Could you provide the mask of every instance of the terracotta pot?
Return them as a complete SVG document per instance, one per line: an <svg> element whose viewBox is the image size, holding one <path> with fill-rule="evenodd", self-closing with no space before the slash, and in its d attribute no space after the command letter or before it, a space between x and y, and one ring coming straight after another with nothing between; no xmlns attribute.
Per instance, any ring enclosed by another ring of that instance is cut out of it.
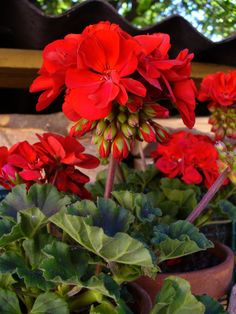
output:
<svg viewBox="0 0 236 314"><path fill-rule="evenodd" d="M167 277L171 275L180 277L188 280L191 286L192 293L196 295L208 294L210 296L216 299L219 299L227 293L231 283L233 273L234 265L234 255L232 250L223 244L216 242L215 247L209 250L211 253L221 259L221 263L215 266L196 271L181 273L162 273L158 274L155 280L145 276L139 278L136 282L146 290L150 296L153 302L154 302L156 295L160 290L162 286L164 281Z"/></svg>
<svg viewBox="0 0 236 314"><path fill-rule="evenodd" d="M138 284L134 282L132 282L128 284L128 291L133 295L135 302L134 304L129 305L130 309L131 309L137 314L149 314L152 308L152 302L150 297L148 293Z"/></svg>

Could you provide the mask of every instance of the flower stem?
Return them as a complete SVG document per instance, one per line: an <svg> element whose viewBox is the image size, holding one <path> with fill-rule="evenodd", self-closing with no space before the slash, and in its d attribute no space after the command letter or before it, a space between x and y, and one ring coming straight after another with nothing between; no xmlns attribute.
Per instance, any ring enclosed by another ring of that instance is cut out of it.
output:
<svg viewBox="0 0 236 314"><path fill-rule="evenodd" d="M111 155L109 163L107 176L105 189L104 198L106 199L110 198L111 193L113 186L115 177L115 173L117 165L117 162L115 158Z"/></svg>
<svg viewBox="0 0 236 314"><path fill-rule="evenodd" d="M147 167L146 161L142 145L141 141L139 144L139 151L142 163L142 167L143 169L141 170L145 170Z"/></svg>
<svg viewBox="0 0 236 314"><path fill-rule="evenodd" d="M210 201L211 201L222 185L227 177L229 172L230 172L230 168L228 166L219 176L198 204L193 210L187 218L187 221L190 221L188 222L193 223L199 216L206 207Z"/></svg>

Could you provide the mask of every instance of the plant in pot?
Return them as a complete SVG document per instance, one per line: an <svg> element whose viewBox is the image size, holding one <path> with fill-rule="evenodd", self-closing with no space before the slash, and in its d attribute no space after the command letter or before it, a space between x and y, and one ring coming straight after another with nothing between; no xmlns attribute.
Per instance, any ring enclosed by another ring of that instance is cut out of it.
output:
<svg viewBox="0 0 236 314"><path fill-rule="evenodd" d="M165 104L175 104L187 126L192 127L194 123L195 95L195 87L190 78L190 61L194 56L184 49L173 61L168 58L168 51L170 47L169 36L165 34L157 34L132 37L113 24L102 22L86 28L82 34L71 34L48 45L43 52L43 65L38 76L31 86L31 91L42 91L36 109L41 110L45 108L66 88L66 93L63 111L68 118L76 122L69 136L65 138L52 134L45 134L39 137L39 142L32 146L24 142L4 151L1 174L10 187L24 181L28 192L21 186L11 194L2 202L3 242L3 265L5 257L19 255L19 264L2 270L3 275L11 275L17 282L15 291L23 304L16 301L16 296L10 295L17 303L17 309L21 306L32 313L37 313L38 300L38 286L32 287L25 276L35 270L48 290L63 297L71 311L79 310L100 313L106 309L126 311L128 300L121 284L125 281L131 281L146 273L151 275L157 271L157 264L164 260L172 259L211 247L212 243L192 225L186 221L178 221L171 224L157 224L161 211L152 205L149 199L144 197L127 198L129 202L134 202L131 209L119 206L110 199L116 169L120 161L128 156L132 146L138 141L165 141L169 136L166 130L152 119L168 116L168 109L156 102L163 100ZM81 201L71 196L69 202L58 211L55 207L55 200L52 195L41 201L38 191L33 195L32 190L51 189L47 182L55 185L60 191L73 193L82 199L91 197L83 185L89 180L76 167L93 168L98 164L97 159L83 153L83 149L72 136L81 136L90 131L93 133L93 143L97 144L100 156L104 158L110 157L105 188L104 197L93 202L87 200ZM36 261L29 260L35 255L30 253L40 244L39 240L28 242L28 246L22 243L42 231L48 237L55 237L40 248ZM69 258L68 268L73 268L73 273L63 273L65 267L61 267L65 256ZM50 290L43 280L58 284ZM122 302L120 295L116 294L117 288L127 302ZM73 305L67 298L73 297L75 292L76 296ZM79 269L71 266L78 259ZM94 288L95 282L106 289ZM13 199L19 200L20 207L14 203ZM26 202L30 207L23 206L21 201ZM201 307L198 313L203 313L205 307ZM35 182L40 185L29 187ZM5 235L10 242L4 242ZM178 285L172 282L171 287Z"/></svg>
<svg viewBox="0 0 236 314"><path fill-rule="evenodd" d="M182 279L173 277L168 278L156 300L153 310L148 294L136 284L129 282L143 273L156 273L156 267L151 253L146 244L129 235L128 229L134 218L130 212L118 206L114 201L100 198L95 202L88 200L77 200L74 195L60 192L52 185L35 183L29 188L24 184L17 185L0 204L1 223L0 228L0 245L1 249L0 262L0 275L1 279L0 294L0 303L1 313L18 314L60 313L65 314L69 313L100 314L111 313L115 314L124 313L130 314L163 313L182 313L189 308L193 308L196 314L202 314L213 307L222 308L214 301L203 297L196 299L191 293L189 284ZM207 240L198 231L194 230L196 236L200 238L207 244Z"/></svg>

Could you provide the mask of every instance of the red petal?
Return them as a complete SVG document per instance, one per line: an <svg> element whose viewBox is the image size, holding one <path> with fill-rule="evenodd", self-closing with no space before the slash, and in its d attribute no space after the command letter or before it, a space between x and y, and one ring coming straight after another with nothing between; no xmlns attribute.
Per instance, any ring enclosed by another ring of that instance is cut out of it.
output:
<svg viewBox="0 0 236 314"><path fill-rule="evenodd" d="M53 136L49 136L47 140L49 145L50 145L54 153L54 157L57 158L63 159L65 157L65 153L66 154L64 149L61 143Z"/></svg>
<svg viewBox="0 0 236 314"><path fill-rule="evenodd" d="M96 32L91 36L85 37L80 46L78 53L81 54L86 65L96 71L102 73L106 68L108 64L110 68L113 68L118 59L119 51L119 36L116 31L108 30L101 30ZM95 56L96 53L96 58Z"/></svg>
<svg viewBox="0 0 236 314"><path fill-rule="evenodd" d="M121 82L128 91L136 95L143 97L145 97L146 93L146 89L143 84L138 81L131 78L125 78L121 79Z"/></svg>
<svg viewBox="0 0 236 314"><path fill-rule="evenodd" d="M111 101L110 103L103 104L103 107L99 106L99 104L96 104L95 101L88 98L89 95L86 93L76 89L74 89L70 91L66 97L66 101L68 101L78 115L89 120L96 120L101 118L105 118L111 111L112 105Z"/></svg>

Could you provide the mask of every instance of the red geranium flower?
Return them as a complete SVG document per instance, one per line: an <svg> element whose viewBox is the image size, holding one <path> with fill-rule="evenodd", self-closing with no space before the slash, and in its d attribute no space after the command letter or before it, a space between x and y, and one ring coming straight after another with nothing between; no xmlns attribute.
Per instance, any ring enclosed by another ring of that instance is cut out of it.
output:
<svg viewBox="0 0 236 314"><path fill-rule="evenodd" d="M95 157L84 153L84 148L80 143L70 136L65 137L55 134L47 133L42 135L38 135L40 141L32 145L25 141L16 144L8 150L6 147L0 147L0 184L6 188L10 189L13 186L20 183L26 183L29 188L35 182L43 184L47 182L55 185L58 189L58 190L67 192L69 191L78 195L82 198L88 198L90 195L88 191L84 188L84 184L89 182L89 178L76 168L79 167L87 169L91 169L97 167L100 161Z"/></svg>
<svg viewBox="0 0 236 314"><path fill-rule="evenodd" d="M36 110L40 111L46 108L61 92L64 86L65 82L65 75L67 70L76 66L77 60L77 50L79 42L80 35L67 35L64 39L55 41L46 46L43 52L43 65L39 72L40 76L34 80L30 88L30 92L35 92L44 91L40 96L37 103Z"/></svg>
<svg viewBox="0 0 236 314"><path fill-rule="evenodd" d="M66 84L69 89L68 99L68 103L73 110L82 117L92 120L95 120L106 117L111 111L112 101L116 100L121 105L125 105L128 100L127 91L140 96L145 96L146 89L139 81L126 77L135 71L137 67L137 58L136 54L137 44L130 36L123 37L124 32L119 29L119 26L107 23L101 23L91 26L82 33L81 42L78 51L78 56L77 69L70 69L66 76Z"/></svg>
<svg viewBox="0 0 236 314"><path fill-rule="evenodd" d="M185 131L173 133L169 142L166 145L158 144L156 151L152 154L155 160L155 164L157 168L171 178L182 176L181 177L183 181L188 184L200 184L204 179L204 185L208 188L212 185L219 175L217 160L218 160L218 153L214 145L214 143L208 136L191 134Z"/></svg>
<svg viewBox="0 0 236 314"><path fill-rule="evenodd" d="M206 76L203 80L198 94L198 99L201 101L209 101L210 107L229 106L236 102L236 70L228 73L220 72Z"/></svg>
<svg viewBox="0 0 236 314"><path fill-rule="evenodd" d="M182 50L174 60L169 60L168 53L170 46L169 36L165 34L160 34L136 36L136 40L142 45L143 49L139 59L138 70L148 83L154 86L165 93L169 96L176 105L186 126L192 128L195 122L195 104L196 88L194 82L189 79L191 71L191 67L190 63L193 58L193 54L189 54L187 49Z"/></svg>
<svg viewBox="0 0 236 314"><path fill-rule="evenodd" d="M70 136L63 137L63 136L51 133L46 133L41 136L38 135L40 142L33 145L35 149L44 163L44 167L47 181L53 184L61 191L70 191L77 194L83 198L87 198L88 194L83 187L85 183L89 182L89 178L77 169L75 167L90 169L97 167L99 164L99 160L95 157L91 155L83 153L84 152L84 148L77 140Z"/></svg>
<svg viewBox="0 0 236 314"><path fill-rule="evenodd" d="M7 189L9 189L12 187L13 183L16 179L16 169L8 164L9 151L8 151L7 147L3 146L1 147L0 148L0 185Z"/></svg>

